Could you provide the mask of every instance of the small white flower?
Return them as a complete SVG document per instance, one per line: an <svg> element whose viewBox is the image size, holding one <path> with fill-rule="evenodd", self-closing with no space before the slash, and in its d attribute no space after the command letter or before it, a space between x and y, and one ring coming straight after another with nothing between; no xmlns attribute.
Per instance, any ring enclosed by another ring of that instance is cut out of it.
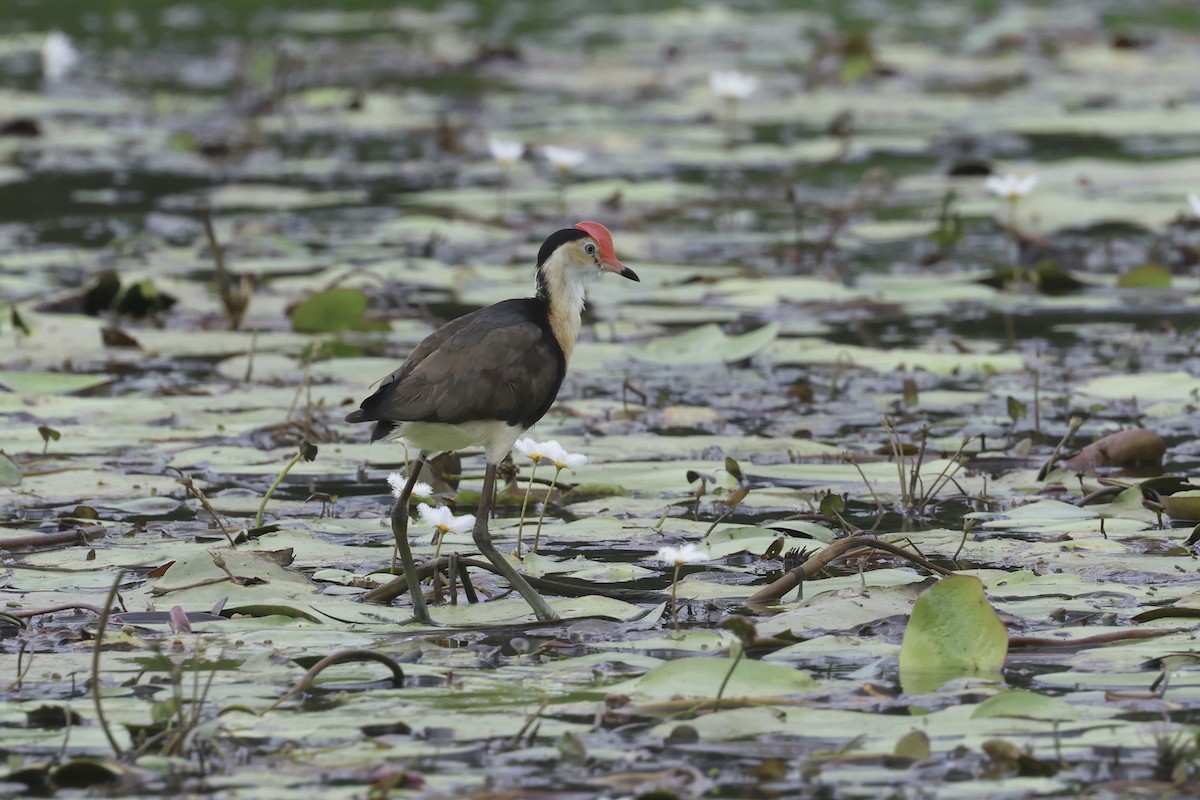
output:
<svg viewBox="0 0 1200 800"><path fill-rule="evenodd" d="M1193 193L1188 193L1187 199L1193 215L1200 217L1200 195Z"/></svg>
<svg viewBox="0 0 1200 800"><path fill-rule="evenodd" d="M545 458L541 450L542 444L529 437L524 437L516 440L512 448L520 454L531 459L536 463Z"/></svg>
<svg viewBox="0 0 1200 800"><path fill-rule="evenodd" d="M519 142L510 141L491 137L487 142L492 158L505 168L509 167L523 155L524 145Z"/></svg>
<svg viewBox="0 0 1200 800"><path fill-rule="evenodd" d="M710 86L717 96L728 101L737 101L746 99L756 91L760 82L756 76L748 75L734 70L729 71L713 71L709 77Z"/></svg>
<svg viewBox="0 0 1200 800"><path fill-rule="evenodd" d="M475 515L469 515L456 516L446 507L432 507L424 503L419 503L417 509L422 519L443 534L448 533L463 533L472 529L475 523Z"/></svg>
<svg viewBox="0 0 1200 800"><path fill-rule="evenodd" d="M559 447L560 452L555 454L552 459L557 470L574 469L587 465L588 461L587 456L581 453L570 453Z"/></svg>
<svg viewBox="0 0 1200 800"><path fill-rule="evenodd" d="M398 472L393 472L387 478L387 482L392 491L393 496L398 499L403 491L406 481L403 475ZM423 482L419 482L414 485L413 491L410 496L415 497L431 497L433 493L433 488L428 484Z"/></svg>
<svg viewBox="0 0 1200 800"><path fill-rule="evenodd" d="M691 543L686 543L678 547L664 547L657 550L656 558L666 563L671 564L699 563L710 560L710 555L706 550Z"/></svg>
<svg viewBox="0 0 1200 800"><path fill-rule="evenodd" d="M47 81L52 83L61 81L79 61L79 55L68 36L60 31L55 30L50 32L44 39L41 49L41 56L43 75Z"/></svg>
<svg viewBox="0 0 1200 800"><path fill-rule="evenodd" d="M550 145L545 145L543 149L543 154L558 170L566 172L583 163L587 159L584 151Z"/></svg>
<svg viewBox="0 0 1200 800"><path fill-rule="evenodd" d="M985 180L984 187L986 191L1010 201L1014 201L1031 193L1039 181L1039 177L1034 174L1022 176L1010 173L1002 176L992 175Z"/></svg>
<svg viewBox="0 0 1200 800"><path fill-rule="evenodd" d="M564 450L555 439L539 443L528 436L517 440L514 444L514 449L519 453L527 457L536 464L544 460L553 460L566 454Z"/></svg>
<svg viewBox="0 0 1200 800"><path fill-rule="evenodd" d="M517 440L514 444L514 450L538 464L542 461L551 461L557 469L574 469L589 463L586 455L578 453L570 453L555 440L550 440L543 442L536 442L532 438L527 437Z"/></svg>

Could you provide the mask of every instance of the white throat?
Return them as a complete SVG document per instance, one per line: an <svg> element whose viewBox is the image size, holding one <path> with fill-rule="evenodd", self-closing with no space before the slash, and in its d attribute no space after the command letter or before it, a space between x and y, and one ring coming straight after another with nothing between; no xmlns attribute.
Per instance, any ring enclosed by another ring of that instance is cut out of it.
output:
<svg viewBox="0 0 1200 800"><path fill-rule="evenodd" d="M546 288L549 307L549 321L552 331L564 354L565 358L569 360L578 337L581 326L581 313L585 305L585 284L599 275L599 271L594 268L579 269L567 266L549 270L546 275Z"/></svg>

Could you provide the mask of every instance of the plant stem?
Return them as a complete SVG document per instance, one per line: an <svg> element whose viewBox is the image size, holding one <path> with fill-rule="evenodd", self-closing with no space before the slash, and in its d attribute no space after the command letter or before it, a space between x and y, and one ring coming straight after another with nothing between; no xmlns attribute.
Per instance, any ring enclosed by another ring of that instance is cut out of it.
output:
<svg viewBox="0 0 1200 800"><path fill-rule="evenodd" d="M516 551L516 557L521 559L521 552L523 537L523 528L527 507L535 476L537 467L540 460L535 458L524 496L521 509L518 531L518 537Z"/></svg>
<svg viewBox="0 0 1200 800"><path fill-rule="evenodd" d="M912 504L912 498L907 493L908 485L905 479L904 466L904 454L899 432L892 417L885 415L882 419L882 424L888 434L888 443L892 451L896 464L901 495L901 504L907 510L911 510Z"/></svg>
<svg viewBox="0 0 1200 800"><path fill-rule="evenodd" d="M729 670L723 680L720 686L714 702L713 712L719 711L720 704L723 694L732 675L734 670L744 654L745 650L745 646L741 645L737 654Z"/></svg>
<svg viewBox="0 0 1200 800"><path fill-rule="evenodd" d="M506 216L507 196L507 191L509 180L509 170L506 164L501 169L501 179L498 186L498 195L497 199L498 211L498 218L502 220Z"/></svg>
<svg viewBox="0 0 1200 800"><path fill-rule="evenodd" d="M123 750L117 741L103 712L100 687L100 665L102 644L109 617L109 611L115 599L125 570L119 570L106 597L98 623L92 657L92 666L91 685L96 711L97 719L114 753L116 759L120 760L124 754Z"/></svg>
<svg viewBox="0 0 1200 800"><path fill-rule="evenodd" d="M435 549L433 559L435 561L439 558L442 545L446 531L440 528L434 532L434 543Z"/></svg>
<svg viewBox="0 0 1200 800"><path fill-rule="evenodd" d="M569 180L569 172L567 168L559 167L558 183L558 188L557 201L558 213L561 217L566 215L567 207L566 197Z"/></svg>
<svg viewBox="0 0 1200 800"><path fill-rule="evenodd" d="M1040 425L1040 370L1032 369L1034 399L1033 400L1035 423L1035 432L1039 437L1041 436Z"/></svg>
<svg viewBox="0 0 1200 800"><path fill-rule="evenodd" d="M953 477L963 467L966 462L960 459L966 445L972 441L972 437L964 436L961 441L959 447L951 457L950 464L947 464L934 480L932 487L921 499L920 506L922 510Z"/></svg>
<svg viewBox="0 0 1200 800"><path fill-rule="evenodd" d="M843 452L841 455L843 461L850 464L856 468L868 491L875 502L877 509L882 515L886 510L883 504L858 462L851 456L849 452Z"/></svg>
<svg viewBox="0 0 1200 800"><path fill-rule="evenodd" d="M679 628L677 600L677 589L680 569L683 562L676 561L675 564L671 592L671 610L674 629L677 634L679 632Z"/></svg>
<svg viewBox="0 0 1200 800"><path fill-rule="evenodd" d="M539 515L534 543L530 552L537 553L539 545L541 532L545 513L558 478L563 468L557 468L555 475L550 484Z"/></svg>
<svg viewBox="0 0 1200 800"><path fill-rule="evenodd" d="M1011 195L1008 199L1008 220L1007 224L1010 243L1010 262L1013 267L1014 280L1016 275L1020 251L1018 239L1017 218L1017 209L1019 198Z"/></svg>
<svg viewBox="0 0 1200 800"><path fill-rule="evenodd" d="M289 471L304 457L304 452L301 448L287 464L268 489L264 496L257 513L254 528L260 528L262 525L263 516L266 504Z"/></svg>
<svg viewBox="0 0 1200 800"><path fill-rule="evenodd" d="M732 148L736 146L737 140L738 99L731 97L726 99L726 113L724 116L724 127L725 143L727 147Z"/></svg>

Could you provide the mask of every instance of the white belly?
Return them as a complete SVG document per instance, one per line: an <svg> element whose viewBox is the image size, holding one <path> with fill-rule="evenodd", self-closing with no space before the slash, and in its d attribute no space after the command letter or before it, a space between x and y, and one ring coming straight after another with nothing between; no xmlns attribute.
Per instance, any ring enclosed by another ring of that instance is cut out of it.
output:
<svg viewBox="0 0 1200 800"><path fill-rule="evenodd" d="M402 439L417 449L434 453L456 451L481 445L485 450L485 458L489 464L497 464L507 456L516 440L523 434L525 429L518 425L510 425L500 420L473 421L455 425L443 423L413 422L402 422L386 439Z"/></svg>

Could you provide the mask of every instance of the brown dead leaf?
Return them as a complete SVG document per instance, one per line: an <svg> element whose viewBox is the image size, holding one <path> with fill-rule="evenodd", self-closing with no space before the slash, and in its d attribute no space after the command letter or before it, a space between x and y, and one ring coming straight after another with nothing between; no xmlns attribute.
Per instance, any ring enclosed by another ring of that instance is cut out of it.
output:
<svg viewBox="0 0 1200 800"><path fill-rule="evenodd" d="M1095 469L1109 467L1124 467L1160 465L1167 446L1161 436L1143 428L1135 428L1111 434L1085 447L1065 461L1063 466L1067 469L1087 475L1095 475Z"/></svg>

